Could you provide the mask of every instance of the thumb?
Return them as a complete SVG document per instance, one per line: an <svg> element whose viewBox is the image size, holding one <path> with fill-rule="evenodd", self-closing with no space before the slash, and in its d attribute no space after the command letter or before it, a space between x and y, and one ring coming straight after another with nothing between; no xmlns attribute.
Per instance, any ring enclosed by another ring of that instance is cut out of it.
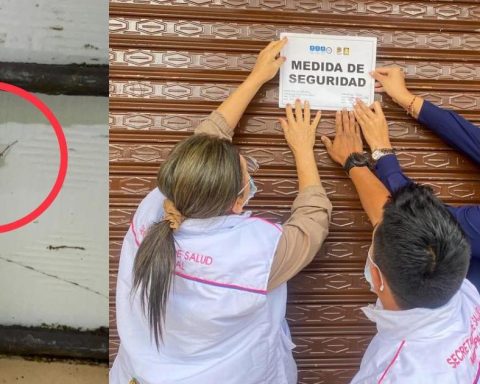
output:
<svg viewBox="0 0 480 384"><path fill-rule="evenodd" d="M275 60L274 62L276 67L279 68L280 68L285 61L286 61L286 57L282 56L281 56L276 59Z"/></svg>
<svg viewBox="0 0 480 384"><path fill-rule="evenodd" d="M327 150L327 152L330 152L331 146L332 148L332 143L330 139L329 138L325 136L321 136L321 140L322 142L325 146Z"/></svg>
<svg viewBox="0 0 480 384"><path fill-rule="evenodd" d="M374 71L370 72L370 74L374 79L382 84L384 79L385 79L385 76L381 74L377 71Z"/></svg>

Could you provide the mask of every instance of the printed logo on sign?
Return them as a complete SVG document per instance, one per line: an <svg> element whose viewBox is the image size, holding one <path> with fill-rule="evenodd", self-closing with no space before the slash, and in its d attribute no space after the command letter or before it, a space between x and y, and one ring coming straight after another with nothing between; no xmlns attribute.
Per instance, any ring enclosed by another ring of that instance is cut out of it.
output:
<svg viewBox="0 0 480 384"><path fill-rule="evenodd" d="M327 47L322 45L310 45L309 49L310 53L319 54L331 54L333 53L333 49L331 47Z"/></svg>
<svg viewBox="0 0 480 384"><path fill-rule="evenodd" d="M337 55L349 56L350 54L350 48L348 47L336 47L336 51L331 47L329 47L321 45L310 45L309 48L310 53L317 54L329 54L329 55L334 53Z"/></svg>

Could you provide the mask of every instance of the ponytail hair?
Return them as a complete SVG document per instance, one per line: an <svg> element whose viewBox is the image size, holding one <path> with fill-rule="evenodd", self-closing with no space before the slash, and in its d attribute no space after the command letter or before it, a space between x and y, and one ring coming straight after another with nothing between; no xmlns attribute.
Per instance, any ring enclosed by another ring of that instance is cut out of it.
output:
<svg viewBox="0 0 480 384"><path fill-rule="evenodd" d="M234 204L243 183L239 152L229 140L207 135L194 135L176 145L159 170L157 180L158 187L165 197L171 201L182 216L188 218L209 218L227 214ZM174 231L167 220L163 220L150 227L137 252L133 268L133 284L132 293L139 291L142 309L146 314L157 348L163 340L167 301L173 283L176 261L176 253Z"/></svg>
<svg viewBox="0 0 480 384"><path fill-rule="evenodd" d="M141 304L142 310L146 313L157 347L162 337L162 325L165 319L166 305L174 273L176 260L176 253L173 232L168 221L164 220L151 226L145 237L139 247L134 263L134 268L133 291L140 290Z"/></svg>

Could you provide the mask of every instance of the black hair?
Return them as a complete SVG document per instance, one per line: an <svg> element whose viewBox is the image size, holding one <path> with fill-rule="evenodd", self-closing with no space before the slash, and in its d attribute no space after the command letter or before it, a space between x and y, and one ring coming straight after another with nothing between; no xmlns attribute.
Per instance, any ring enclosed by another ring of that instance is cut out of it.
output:
<svg viewBox="0 0 480 384"><path fill-rule="evenodd" d="M383 220L375 231L373 248L374 260L387 281L397 304L401 309L424 308L437 308L447 303L459 289L467 273L470 257L470 246L459 224L444 204L433 193L429 187L411 183L392 194L390 200L385 204Z"/></svg>

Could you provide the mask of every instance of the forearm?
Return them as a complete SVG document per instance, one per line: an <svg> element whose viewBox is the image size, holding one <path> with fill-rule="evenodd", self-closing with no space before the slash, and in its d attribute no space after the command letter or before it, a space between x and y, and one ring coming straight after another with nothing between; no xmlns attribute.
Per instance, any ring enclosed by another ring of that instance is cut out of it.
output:
<svg viewBox="0 0 480 384"><path fill-rule="evenodd" d="M424 100L420 96L415 96L407 90L398 96L395 101L406 110L412 113L413 117L443 139L446 143L470 157L476 162L480 164L480 128L465 119L453 111L444 109ZM409 111L410 104L412 106Z"/></svg>
<svg viewBox="0 0 480 384"><path fill-rule="evenodd" d="M294 153L295 161L297 169L299 185L299 192L304 191L307 187L315 185L320 185L320 179L316 162L314 155L313 150L311 150L304 152Z"/></svg>
<svg viewBox="0 0 480 384"><path fill-rule="evenodd" d="M367 214L373 226L375 226L382 219L383 213L383 208L389 197L389 192L377 177L366 167L355 167L350 170L349 175L357 191L363 208Z"/></svg>
<svg viewBox="0 0 480 384"><path fill-rule="evenodd" d="M329 223L332 210L332 205L321 185L316 185L306 189L298 194L292 206L292 213L289 219L283 224L283 232L278 244L274 259L272 265L269 280L268 289L271 290L286 282L293 277L308 264L313 260L326 238L328 234Z"/></svg>
<svg viewBox="0 0 480 384"><path fill-rule="evenodd" d="M417 119L423 106L424 100L422 97L414 95L407 90L398 96L394 101L400 105L404 110L412 114L415 119Z"/></svg>
<svg viewBox="0 0 480 384"><path fill-rule="evenodd" d="M455 207L446 205L447 207L456 219L466 236L470 243L471 247L471 254L473 258L480 259L480 205L469 205L459 206Z"/></svg>
<svg viewBox="0 0 480 384"><path fill-rule="evenodd" d="M375 171L377 177L391 193L412 182L403 172L397 159L395 154L393 154L384 156L378 160L375 166Z"/></svg>
<svg viewBox="0 0 480 384"><path fill-rule="evenodd" d="M448 144L472 158L476 163L480 163L480 128L465 119L453 111L447 110L439 107L429 102L425 102L418 116L418 121L427 127L441 138Z"/></svg>
<svg viewBox="0 0 480 384"><path fill-rule="evenodd" d="M222 114L229 126L235 128L237 125L245 110L250 102L263 84L250 74L245 81L218 107L217 111Z"/></svg>

